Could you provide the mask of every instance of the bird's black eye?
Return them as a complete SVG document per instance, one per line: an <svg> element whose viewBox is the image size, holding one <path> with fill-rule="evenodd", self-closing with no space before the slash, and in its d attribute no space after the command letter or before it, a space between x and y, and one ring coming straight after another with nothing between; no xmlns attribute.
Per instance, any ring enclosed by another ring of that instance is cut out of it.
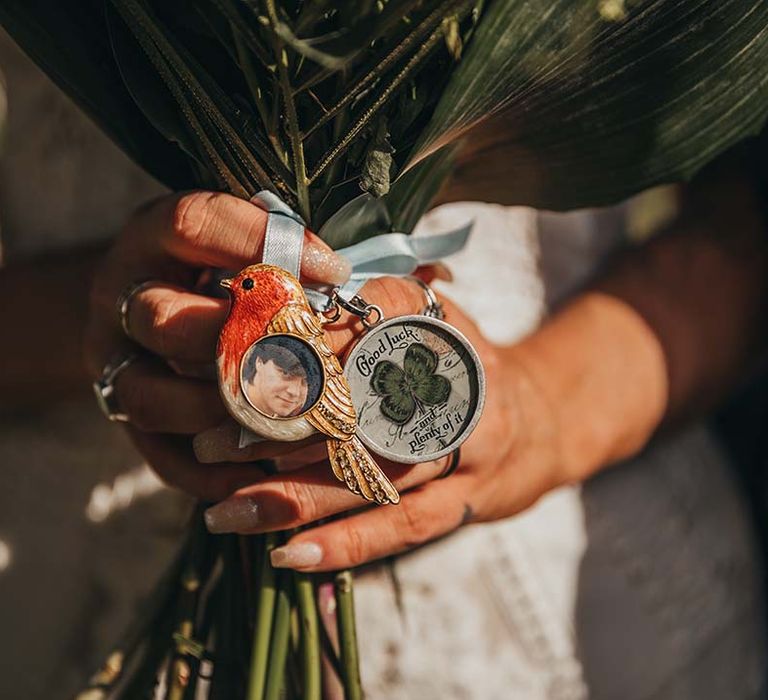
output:
<svg viewBox="0 0 768 700"><path fill-rule="evenodd" d="M247 290L251 290L254 286L254 280L250 278L245 278L242 282L242 287Z"/></svg>

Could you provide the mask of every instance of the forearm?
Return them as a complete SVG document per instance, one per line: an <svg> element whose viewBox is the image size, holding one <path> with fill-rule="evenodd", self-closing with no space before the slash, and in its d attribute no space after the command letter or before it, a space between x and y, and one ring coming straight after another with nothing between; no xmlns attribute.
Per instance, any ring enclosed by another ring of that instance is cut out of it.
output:
<svg viewBox="0 0 768 700"><path fill-rule="evenodd" d="M0 346L0 410L5 411L62 397L79 390L86 391L88 384L82 361L82 345L88 305L88 292L92 270L98 255L96 251L84 250L48 257L32 262L0 268L0 320L4 341Z"/></svg>
<svg viewBox="0 0 768 700"><path fill-rule="evenodd" d="M765 348L765 309L768 260L760 209L749 185L736 177L688 189L684 213L669 232L624 255L587 289L554 315L540 331L508 351L510 361L522 364L549 402L559 426L561 460L568 478L581 479L603 466L636 453L659 427L707 410L753 367Z"/></svg>

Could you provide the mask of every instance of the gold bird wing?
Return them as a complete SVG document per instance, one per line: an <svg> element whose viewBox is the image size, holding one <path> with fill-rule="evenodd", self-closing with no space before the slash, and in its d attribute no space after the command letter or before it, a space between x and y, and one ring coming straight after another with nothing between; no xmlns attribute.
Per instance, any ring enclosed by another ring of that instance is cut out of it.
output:
<svg viewBox="0 0 768 700"><path fill-rule="evenodd" d="M348 440L354 435L356 427L356 414L351 397L349 387L338 359L326 342L323 327L317 317L308 307L301 304L288 304L279 310L271 320L267 329L269 333L285 333L299 336L311 345L320 357L325 373L325 387L319 401L308 413L306 418L318 431L330 437L344 441Z"/></svg>
<svg viewBox="0 0 768 700"><path fill-rule="evenodd" d="M330 438L327 442L329 458L335 476L353 492L379 504L397 504L400 499L398 492L355 435L357 416L352 401L349 387L338 359L326 342L322 324L308 306L295 303L281 308L271 320L268 326L268 333L291 334L306 340L316 351L321 359L325 372L326 385L319 401L306 415L308 422L317 430Z"/></svg>

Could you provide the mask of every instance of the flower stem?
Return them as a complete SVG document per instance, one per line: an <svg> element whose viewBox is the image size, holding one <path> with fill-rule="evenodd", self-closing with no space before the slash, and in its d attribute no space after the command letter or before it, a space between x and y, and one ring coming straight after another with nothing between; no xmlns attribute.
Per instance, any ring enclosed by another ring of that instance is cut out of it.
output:
<svg viewBox="0 0 768 700"><path fill-rule="evenodd" d="M363 695L359 669L359 663L355 623L353 588L353 580L351 571L346 570L338 573L334 581L337 604L337 619L343 680L345 691L345 700L362 700Z"/></svg>
<svg viewBox="0 0 768 700"><path fill-rule="evenodd" d="M268 115L262 90L252 58L246 45L236 26L232 26L232 34L239 64L247 85L251 94L252 101L260 117L268 138L278 158L287 165L287 155L277 135L274 125Z"/></svg>
<svg viewBox="0 0 768 700"><path fill-rule="evenodd" d="M272 26L272 31L279 86L281 91L286 114L287 129L291 145L299 213L309 225L311 211L309 193L309 184L304 153L302 135L299 125L293 91L290 81L288 69L288 60L284 45L277 33L278 20L275 0L266 0L266 7L269 20Z"/></svg>
<svg viewBox="0 0 768 700"><path fill-rule="evenodd" d="M289 572L281 572L277 579L277 601L269 653L269 662L264 700L279 700L281 690L284 685L285 669L290 637L290 626L291 604L289 589L291 581Z"/></svg>
<svg viewBox="0 0 768 700"><path fill-rule="evenodd" d="M271 567L269 552L277 545L277 534L269 533L264 536L264 543L259 580L259 594L256 623L254 629L247 700L262 700L266 682L267 666L269 654L269 647L276 600L275 570Z"/></svg>
<svg viewBox="0 0 768 700"><path fill-rule="evenodd" d="M312 578L309 574L296 572L295 576L301 633L302 673L303 700L320 700L321 696L320 647L318 615Z"/></svg>
<svg viewBox="0 0 768 700"><path fill-rule="evenodd" d="M349 129L345 136L326 152L322 157L309 177L309 183L314 182L333 161L346 150L380 110L387 105L391 96L434 49L443 37L442 28L438 27L426 40L406 63L370 106L364 111L358 119Z"/></svg>

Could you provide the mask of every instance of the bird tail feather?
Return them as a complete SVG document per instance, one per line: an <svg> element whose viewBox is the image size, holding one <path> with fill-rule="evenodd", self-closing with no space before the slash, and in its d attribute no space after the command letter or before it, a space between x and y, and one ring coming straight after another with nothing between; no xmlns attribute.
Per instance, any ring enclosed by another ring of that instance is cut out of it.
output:
<svg viewBox="0 0 768 700"><path fill-rule="evenodd" d="M399 493L357 437L353 436L350 440L327 439L327 445L330 462L335 475L340 481L344 482L351 491L370 501L375 501L380 504L397 504L400 499Z"/></svg>

